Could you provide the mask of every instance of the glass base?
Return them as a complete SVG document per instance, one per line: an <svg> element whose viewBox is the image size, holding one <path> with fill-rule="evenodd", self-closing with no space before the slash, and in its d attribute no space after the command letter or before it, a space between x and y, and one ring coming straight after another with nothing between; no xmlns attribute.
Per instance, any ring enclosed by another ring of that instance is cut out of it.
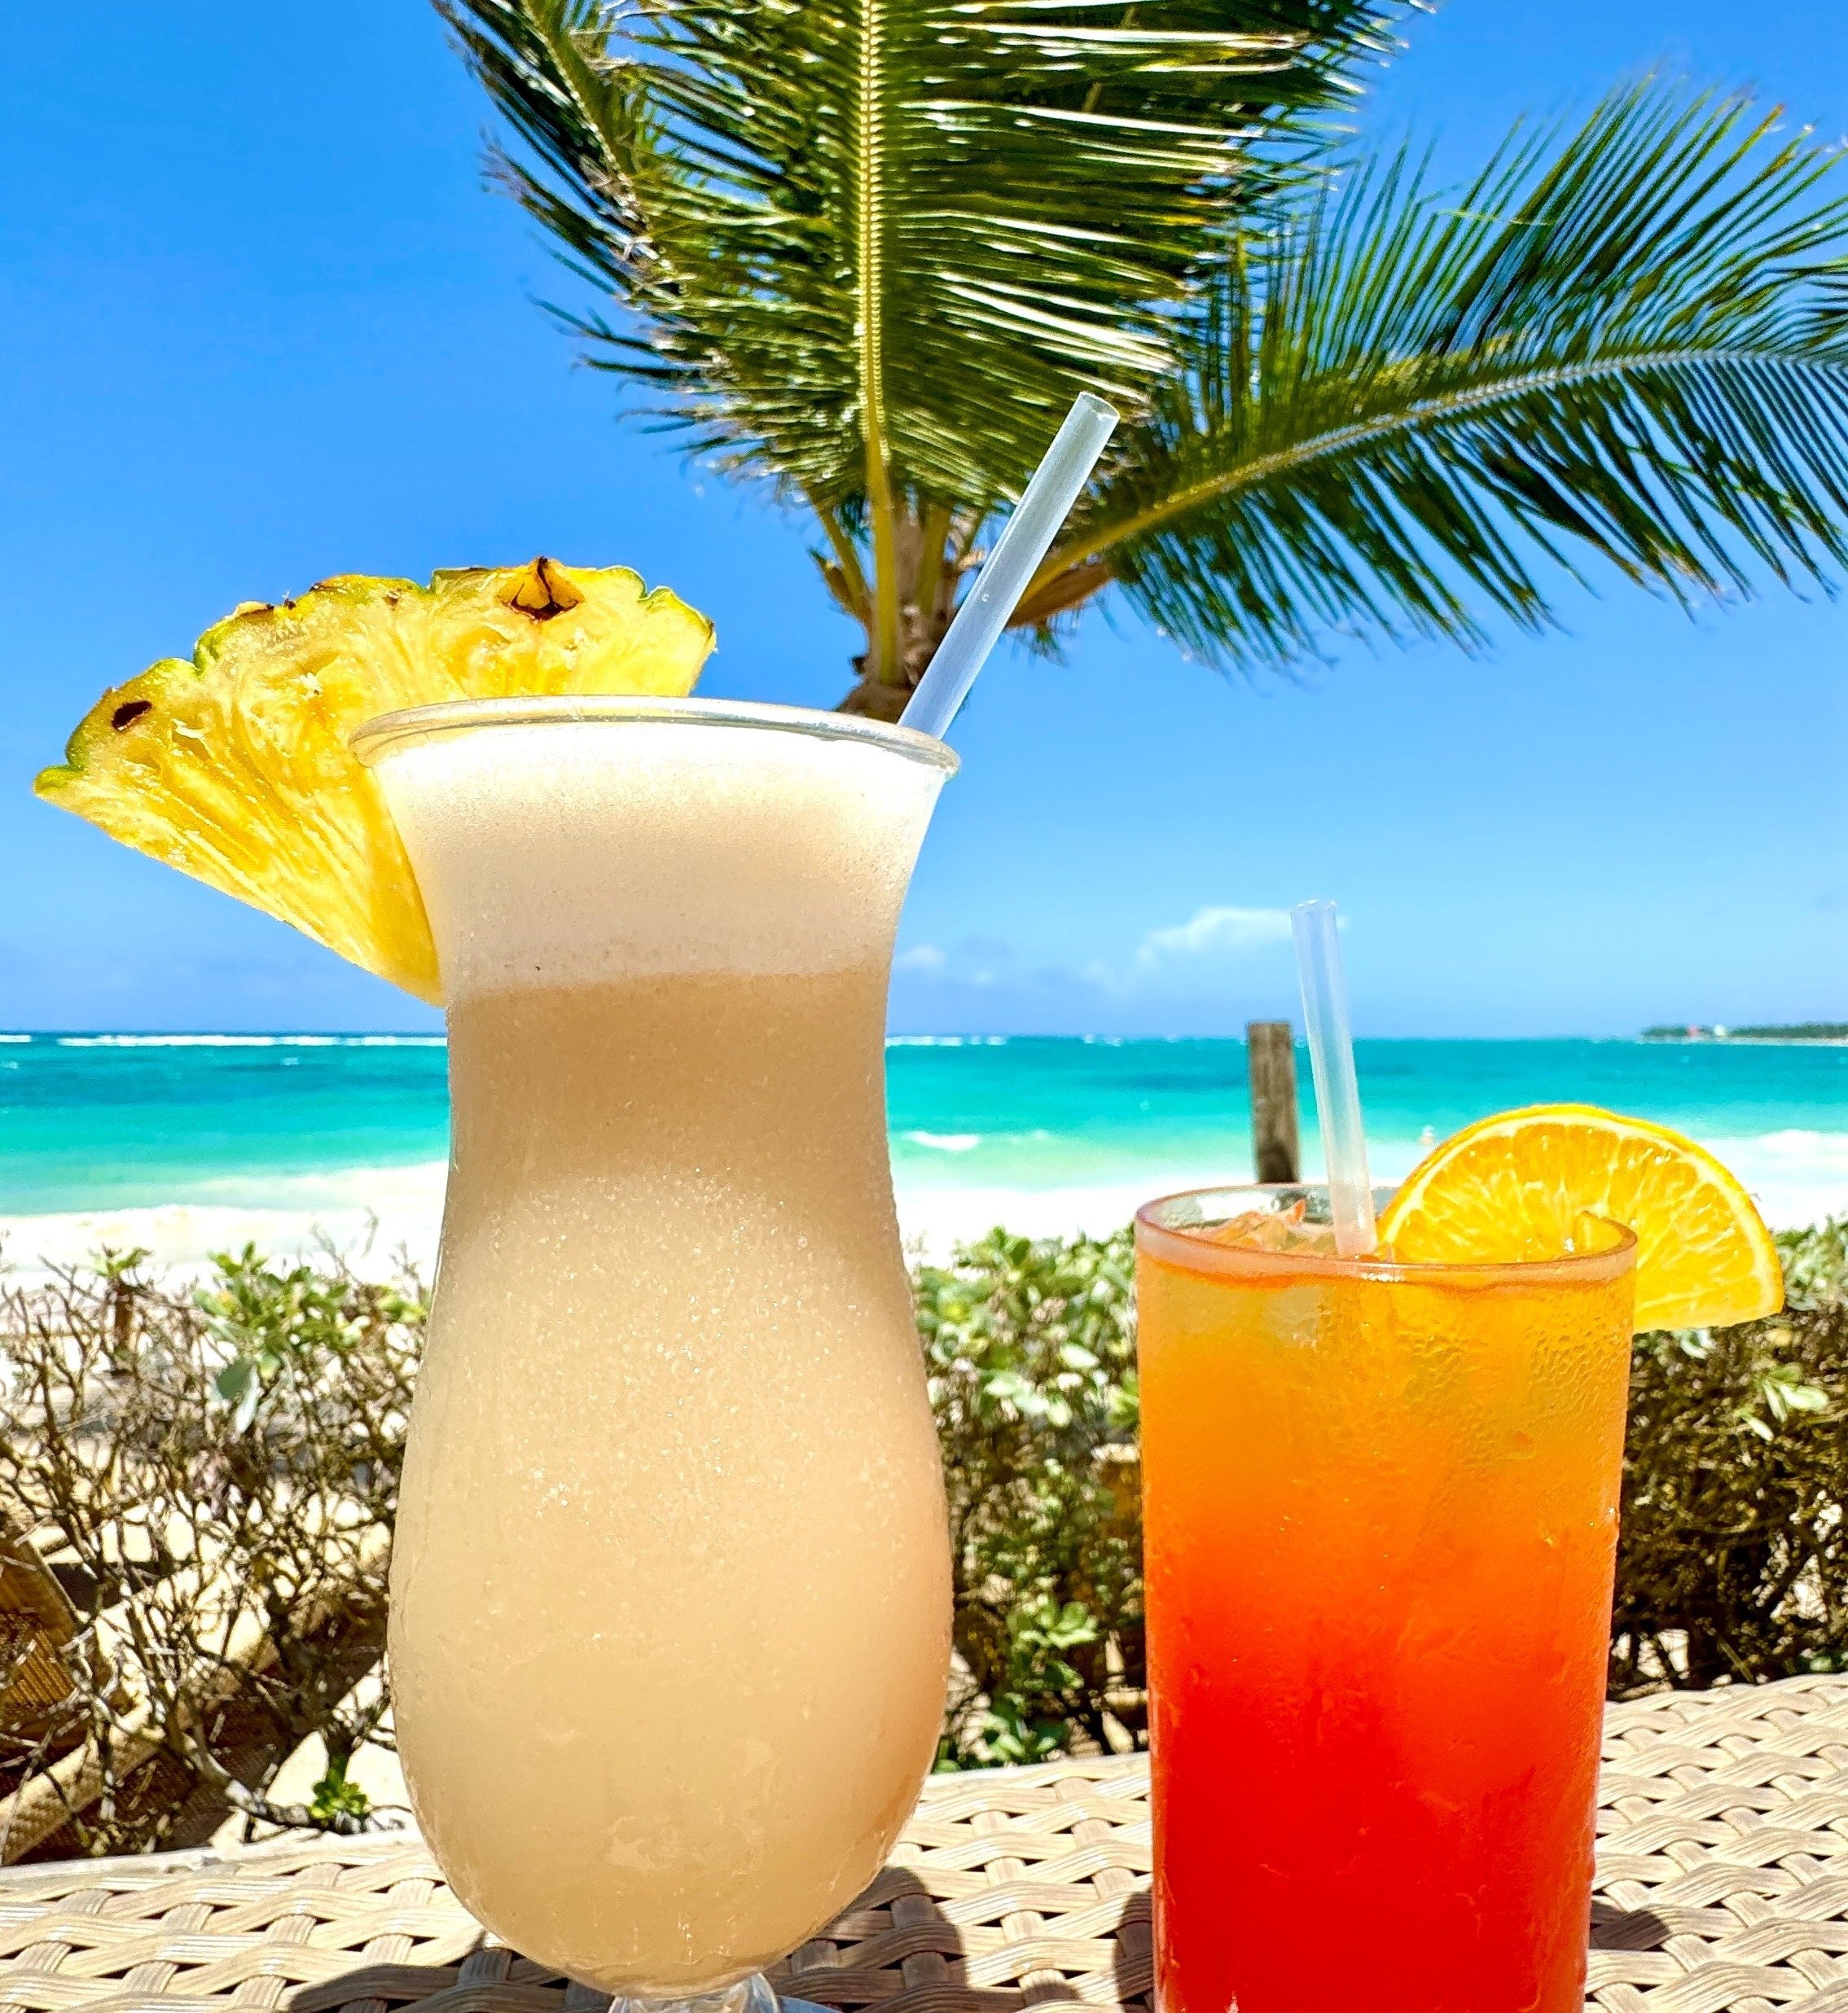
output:
<svg viewBox="0 0 1848 2013"><path fill-rule="evenodd" d="M778 1997L762 1973L727 1987L684 1998L617 1997L610 2000L610 2013L832 2013L832 2010L819 2007L801 1999Z"/></svg>

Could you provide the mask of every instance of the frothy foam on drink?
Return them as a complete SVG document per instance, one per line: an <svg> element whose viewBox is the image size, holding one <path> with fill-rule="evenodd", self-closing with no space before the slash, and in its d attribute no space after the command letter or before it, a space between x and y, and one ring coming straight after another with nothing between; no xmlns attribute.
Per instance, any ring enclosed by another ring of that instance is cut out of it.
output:
<svg viewBox="0 0 1848 2013"><path fill-rule="evenodd" d="M889 941L943 771L875 743L740 726L648 721L479 726L389 748L376 770L415 868L442 957L446 996L652 975L713 972L819 973L860 963Z"/></svg>

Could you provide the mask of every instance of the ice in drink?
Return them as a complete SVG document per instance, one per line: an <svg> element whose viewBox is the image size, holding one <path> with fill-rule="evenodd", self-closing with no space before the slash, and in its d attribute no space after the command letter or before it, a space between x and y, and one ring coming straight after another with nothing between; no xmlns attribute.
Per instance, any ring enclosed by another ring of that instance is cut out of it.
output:
<svg viewBox="0 0 1848 2013"><path fill-rule="evenodd" d="M1215 1234L1212 1225L1266 1203L1253 1191L1152 1204L1138 1221L1139 1328L1156 1856L1157 1998L1169 2013L1582 2013L1598 1761L1631 1329L1633 1239L1612 1228L1589 1255L1517 1265L1418 1268L1338 1259L1262 1222Z"/></svg>
<svg viewBox="0 0 1848 2013"><path fill-rule="evenodd" d="M948 1666L949 1568L941 1474L892 1204L883 1095L883 1026L891 941L910 870L950 757L924 737L773 709L612 704L587 721L460 708L461 725L384 740L373 754L429 908L449 1005L454 1145L437 1290L408 1454L393 1570L391 1643L398 1739L418 1818L461 1899L517 1949L606 1990L683 1995L748 1976L795 1947L875 1876L910 1810L935 1748Z"/></svg>

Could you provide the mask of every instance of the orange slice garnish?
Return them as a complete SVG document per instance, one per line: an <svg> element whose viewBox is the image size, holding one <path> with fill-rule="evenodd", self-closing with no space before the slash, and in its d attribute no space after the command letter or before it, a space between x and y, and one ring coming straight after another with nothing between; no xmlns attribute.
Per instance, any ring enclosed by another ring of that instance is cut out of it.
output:
<svg viewBox="0 0 1848 2013"><path fill-rule="evenodd" d="M1498 1262L1556 1256L1574 1249L1579 1218L1587 1214L1626 1225L1638 1238L1635 1322L1637 1331L1737 1324L1776 1313L1783 1303L1783 1274L1775 1243L1747 1192L1733 1174L1705 1148L1670 1129L1586 1105L1560 1104L1521 1109L1484 1119L1437 1147L1403 1183L1379 1226L1381 1241L1407 1262Z"/></svg>

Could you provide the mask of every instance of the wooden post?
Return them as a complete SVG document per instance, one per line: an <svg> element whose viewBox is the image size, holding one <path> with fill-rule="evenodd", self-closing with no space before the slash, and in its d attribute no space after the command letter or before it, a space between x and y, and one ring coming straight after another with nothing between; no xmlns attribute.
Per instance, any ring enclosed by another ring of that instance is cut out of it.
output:
<svg viewBox="0 0 1848 2013"><path fill-rule="evenodd" d="M1289 1022L1256 1021L1248 1024L1247 1033L1254 1167L1259 1182L1294 1184L1300 1179L1298 1110L1293 1028Z"/></svg>

